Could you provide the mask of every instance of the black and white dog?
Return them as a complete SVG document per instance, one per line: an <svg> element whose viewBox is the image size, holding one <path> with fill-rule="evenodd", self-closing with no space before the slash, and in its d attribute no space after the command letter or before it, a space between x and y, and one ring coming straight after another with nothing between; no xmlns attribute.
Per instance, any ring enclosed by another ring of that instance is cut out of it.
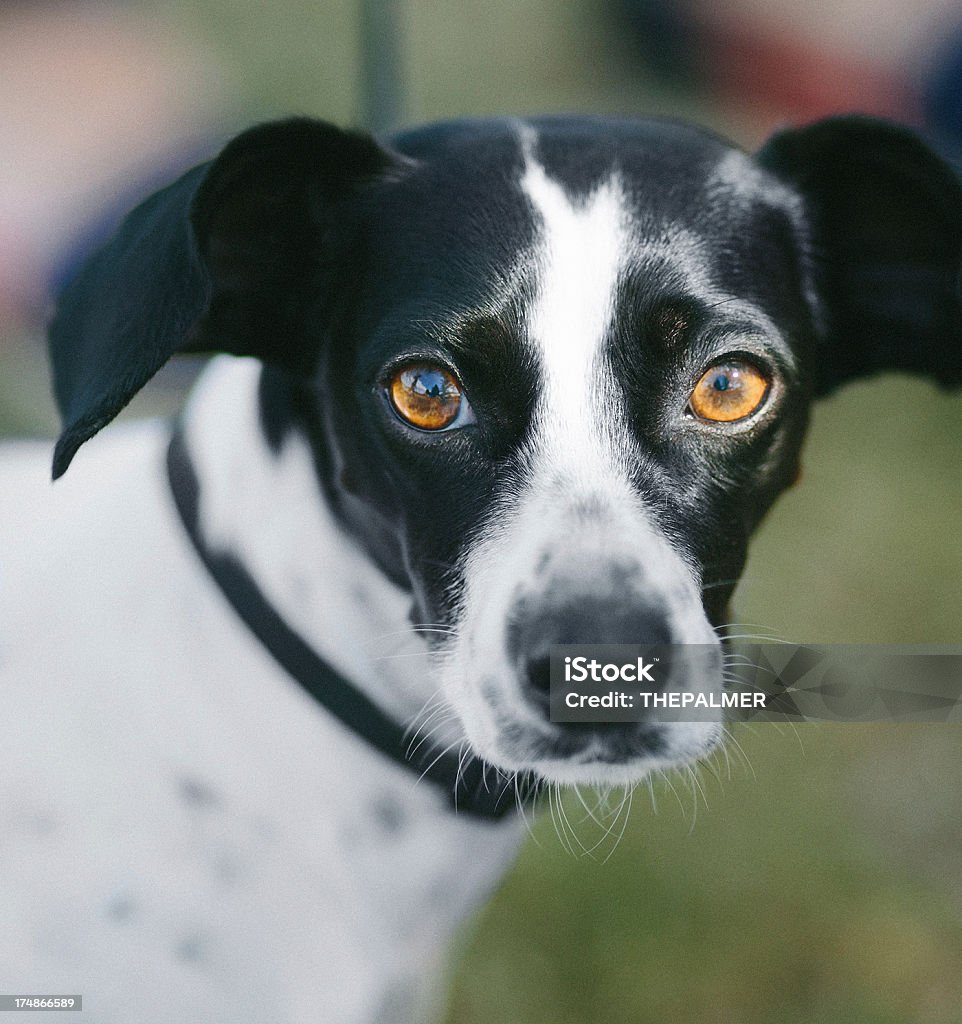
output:
<svg viewBox="0 0 962 1024"><path fill-rule="evenodd" d="M255 128L137 209L62 295L50 337L57 395L66 426L55 451L55 477L176 351L218 351L174 432L160 422L118 428L93 442L63 481L49 488L43 446L21 442L3 450L0 516L0 991L82 992L89 1022L381 1022L429 1019L440 957L455 928L499 880L525 832L517 809L537 783L632 785L652 770L699 759L721 739L720 722L565 728L546 716L547 648L560 641L714 643L717 637L755 525L796 474L810 402L855 377L890 368L927 373L948 387L962 384L959 285L962 191L951 169L907 129L855 117L779 133L754 157L699 129L666 121L551 118L440 124L381 141L300 119Z"/></svg>

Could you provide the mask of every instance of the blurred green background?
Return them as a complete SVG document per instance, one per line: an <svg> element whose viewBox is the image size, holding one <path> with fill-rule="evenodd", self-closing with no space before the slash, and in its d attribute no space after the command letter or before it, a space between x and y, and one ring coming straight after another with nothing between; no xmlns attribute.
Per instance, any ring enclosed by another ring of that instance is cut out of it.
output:
<svg viewBox="0 0 962 1024"><path fill-rule="evenodd" d="M801 726L796 730L768 725L736 733L737 744L696 785L684 774L635 793L630 820L612 815L616 834L606 837L573 796L564 806L571 834L545 813L513 874L465 936L455 964L447 1020L453 1024L564 1024L684 1021L750 1024L962 1022L962 732L948 726ZM962 403L919 381L890 378L851 387L819 408L812 426L802 482L781 500L759 534L735 604L738 620L796 641L959 642L962 612ZM496 0L461 4L407 0L404 24L408 122L474 113L558 110L676 114L705 122L749 145L773 126L705 98L660 86L635 63L632 50L600 0ZM359 112L358 6L349 0L280 0L270 6L248 0L170 0L161 10L147 3L126 5L203 46L223 74L225 100L212 139L258 118L295 111L352 123ZM35 311L5 318L0 335L0 434L51 434L55 427ZM169 373L135 402L128 415L173 408L180 379Z"/></svg>

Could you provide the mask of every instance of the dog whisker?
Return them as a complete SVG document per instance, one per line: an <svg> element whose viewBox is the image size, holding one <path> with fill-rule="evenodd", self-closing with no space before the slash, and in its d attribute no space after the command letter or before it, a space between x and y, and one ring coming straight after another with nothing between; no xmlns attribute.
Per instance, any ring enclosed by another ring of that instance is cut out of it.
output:
<svg viewBox="0 0 962 1024"><path fill-rule="evenodd" d="M586 812L586 814L582 821L590 819L598 826L604 828L602 821L598 818L597 813L600 803L600 796L596 797L595 809L589 807L585 799L580 786L576 785L573 788L577 798Z"/></svg>
<svg viewBox="0 0 962 1024"><path fill-rule="evenodd" d="M692 809L691 820L689 824L688 831L689 836L694 833L697 821L698 811L698 795L693 784L693 774L690 765L686 765L678 774L684 778L687 792L690 793L692 800Z"/></svg>
<svg viewBox="0 0 962 1024"><path fill-rule="evenodd" d="M463 741L459 740L455 740L442 749L421 773L416 781L416 785L421 783L434 767L445 755L449 753Z"/></svg>
<svg viewBox="0 0 962 1024"><path fill-rule="evenodd" d="M604 864L612 857L615 851L620 844L625 834L630 816L635 785L626 787L627 793L623 823L621 828L609 852L603 859L601 863Z"/></svg>
<svg viewBox="0 0 962 1024"><path fill-rule="evenodd" d="M685 804L677 790L670 774L665 769L659 769L659 776L670 791L678 804L684 820L688 822L688 814L686 810Z"/></svg>
<svg viewBox="0 0 962 1024"><path fill-rule="evenodd" d="M574 845L576 843L582 854L588 853L578 834L576 829L572 824L568 816L565 801L562 797L560 787L559 788L559 799L558 803L559 815L565 833L570 836L571 850L574 854Z"/></svg>
<svg viewBox="0 0 962 1024"><path fill-rule="evenodd" d="M450 634L457 634L457 628L443 624L420 623L413 624L405 628L380 634L373 638L373 642L415 634L430 632L436 632Z"/></svg>
<svg viewBox="0 0 962 1024"><path fill-rule="evenodd" d="M598 860L595 856L596 851L602 847L611 837L620 817L625 805L625 797L626 787L623 787L621 800L613 813L608 814L609 821L605 824L599 823L603 830L602 834L592 846L587 848L583 847L584 853L593 859ZM605 857L601 862L604 863L609 857Z"/></svg>
<svg viewBox="0 0 962 1024"><path fill-rule="evenodd" d="M528 817L520 789L516 784L518 773L514 771L508 778L506 785L513 787L516 808L519 813L527 834L540 849L542 845L536 834ZM532 806L536 806L541 786L540 779L535 784L531 800Z"/></svg>
<svg viewBox="0 0 962 1024"><path fill-rule="evenodd" d="M388 655L381 655L373 657L372 660L376 662L384 662L415 658L422 658L429 657L434 653L429 650L406 652Z"/></svg>
<svg viewBox="0 0 962 1024"><path fill-rule="evenodd" d="M757 776L749 758L744 749L733 732L729 732L728 736L730 741L734 748L741 757L746 767L751 773L753 779L757 781Z"/></svg>
<svg viewBox="0 0 962 1024"><path fill-rule="evenodd" d="M778 633L774 628L762 623L755 623L743 621L732 621L734 622L722 623L713 627L717 633L721 630L734 628L739 629L747 628L767 631L771 633Z"/></svg>
<svg viewBox="0 0 962 1024"><path fill-rule="evenodd" d="M461 746L455 777L455 792L457 792L461 784L463 778L463 774L466 769L467 765L473 761L475 756L471 749L464 741Z"/></svg>
<svg viewBox="0 0 962 1024"><path fill-rule="evenodd" d="M718 762L718 752L716 748L708 758L702 760L700 764L712 777L718 785L721 791L724 792L724 781L720 774Z"/></svg>
<svg viewBox="0 0 962 1024"><path fill-rule="evenodd" d="M409 760L413 759L425 744L429 744L438 733L443 726L455 718L452 712L437 719L432 727L421 735L419 740L416 735L412 739L407 751L406 756Z"/></svg>
<svg viewBox="0 0 962 1024"><path fill-rule="evenodd" d="M416 737L419 729L424 727L436 710L447 706L447 702L442 693L442 688L438 687L427 699L408 725L404 733L403 738L410 736ZM422 716L427 715L430 710L431 714L426 720L422 720Z"/></svg>
<svg viewBox="0 0 962 1024"><path fill-rule="evenodd" d="M733 579L719 580L710 582L701 586L702 593L703 592L723 586L730 586L738 583L739 582L738 578L731 578Z"/></svg>
<svg viewBox="0 0 962 1024"><path fill-rule="evenodd" d="M654 785L654 781L651 773L650 772L645 781L649 790L652 812L656 818L658 815L658 808Z"/></svg>

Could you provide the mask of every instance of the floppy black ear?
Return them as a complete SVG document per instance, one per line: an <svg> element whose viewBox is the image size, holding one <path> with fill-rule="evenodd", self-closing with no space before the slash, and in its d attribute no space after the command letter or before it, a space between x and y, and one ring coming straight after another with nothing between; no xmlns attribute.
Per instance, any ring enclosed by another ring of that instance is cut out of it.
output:
<svg viewBox="0 0 962 1024"><path fill-rule="evenodd" d="M756 156L759 162L802 194L811 231L813 269L824 322L816 388L822 395L853 378L885 369L929 374L946 387L962 387L962 314L959 277L962 266L962 189L954 170L908 129L874 119L854 116L834 118L775 135Z"/></svg>
<svg viewBox="0 0 962 1024"><path fill-rule="evenodd" d="M302 317L308 305L321 311L345 259L351 199L364 184L385 174L397 160L368 136L345 131L305 118L257 126L234 139L213 162L196 168L140 205L62 293L49 333L54 389L64 426L54 454L54 479L64 473L79 447L113 418L174 352L220 351L254 356L297 372L308 372L317 354L308 350Z"/></svg>

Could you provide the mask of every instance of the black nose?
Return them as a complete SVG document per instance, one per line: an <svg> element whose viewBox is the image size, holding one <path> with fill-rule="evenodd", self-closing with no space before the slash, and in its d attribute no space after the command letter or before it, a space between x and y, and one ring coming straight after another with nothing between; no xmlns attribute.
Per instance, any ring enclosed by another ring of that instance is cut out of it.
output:
<svg viewBox="0 0 962 1024"><path fill-rule="evenodd" d="M550 687L549 647L560 644L669 644L672 640L672 632L665 614L659 609L628 602L591 598L580 601L570 601L562 605L544 608L531 615L520 614L509 631L508 644L529 699L547 712Z"/></svg>

